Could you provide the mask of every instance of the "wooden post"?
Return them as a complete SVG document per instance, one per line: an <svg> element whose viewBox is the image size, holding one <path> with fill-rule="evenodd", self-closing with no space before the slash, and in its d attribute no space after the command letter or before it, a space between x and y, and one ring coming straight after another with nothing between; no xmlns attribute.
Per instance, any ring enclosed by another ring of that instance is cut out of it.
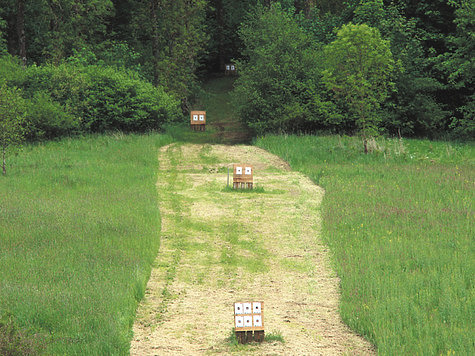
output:
<svg viewBox="0 0 475 356"><path fill-rule="evenodd" d="M257 330L259 331L254 331L254 341L260 343L264 341L265 333L265 331L263 330Z"/></svg>

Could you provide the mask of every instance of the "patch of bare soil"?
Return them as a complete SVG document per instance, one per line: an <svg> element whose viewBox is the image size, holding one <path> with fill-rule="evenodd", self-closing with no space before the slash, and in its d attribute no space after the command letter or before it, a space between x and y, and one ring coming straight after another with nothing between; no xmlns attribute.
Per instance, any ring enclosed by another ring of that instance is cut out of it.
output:
<svg viewBox="0 0 475 356"><path fill-rule="evenodd" d="M320 206L324 191L303 175L291 171L285 162L263 150L251 146L169 145L159 152L160 168L158 183L162 224L161 248L148 284L145 297L138 309L131 349L131 355L185 355L218 354L293 355L360 355L375 354L372 345L354 333L342 322L338 313L339 299L338 278L330 268L327 249L320 239ZM285 342L274 341L237 347L227 341L233 326L233 302L259 300L265 302L264 319L266 331L281 334ZM224 168L238 162L254 164L254 182L264 187L264 193L236 193L223 191L227 178Z"/></svg>
<svg viewBox="0 0 475 356"><path fill-rule="evenodd" d="M216 133L213 137L221 139L217 142L221 142L229 144L250 143L252 140L252 134L249 129L245 128L239 121L226 119L228 120L214 122L209 125L215 129L216 129Z"/></svg>

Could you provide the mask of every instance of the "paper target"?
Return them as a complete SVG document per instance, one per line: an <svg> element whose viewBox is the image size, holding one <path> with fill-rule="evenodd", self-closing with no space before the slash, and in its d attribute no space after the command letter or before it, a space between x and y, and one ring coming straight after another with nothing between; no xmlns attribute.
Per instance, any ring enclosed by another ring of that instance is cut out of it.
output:
<svg viewBox="0 0 475 356"><path fill-rule="evenodd" d="M243 314L243 307L242 303L235 303L235 314Z"/></svg>

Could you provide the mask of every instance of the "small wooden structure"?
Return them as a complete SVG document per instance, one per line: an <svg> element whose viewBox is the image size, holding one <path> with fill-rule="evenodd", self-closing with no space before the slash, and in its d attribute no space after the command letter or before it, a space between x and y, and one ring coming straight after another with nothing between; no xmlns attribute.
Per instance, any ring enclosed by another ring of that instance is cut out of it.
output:
<svg viewBox="0 0 475 356"><path fill-rule="evenodd" d="M191 111L190 114L190 123L192 130L197 131L205 131L206 127L206 111Z"/></svg>
<svg viewBox="0 0 475 356"><path fill-rule="evenodd" d="M242 344L253 341L260 342L264 340L265 333L264 328L264 303L261 301L256 301L252 302L240 302L234 303L234 318L235 332L238 342Z"/></svg>
<svg viewBox="0 0 475 356"><path fill-rule="evenodd" d="M225 75L235 75L237 73L236 66L235 64L230 63L225 65Z"/></svg>
<svg viewBox="0 0 475 356"><path fill-rule="evenodd" d="M253 189L253 166L248 164L234 164L233 175L233 188L236 189L240 188L244 188Z"/></svg>

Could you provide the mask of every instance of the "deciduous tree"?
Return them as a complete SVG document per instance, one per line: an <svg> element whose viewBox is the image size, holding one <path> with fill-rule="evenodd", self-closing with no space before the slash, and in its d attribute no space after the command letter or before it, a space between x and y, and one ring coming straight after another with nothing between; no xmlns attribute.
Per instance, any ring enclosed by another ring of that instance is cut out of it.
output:
<svg viewBox="0 0 475 356"><path fill-rule="evenodd" d="M377 112L381 104L386 98L393 83L390 76L394 67L394 63L388 41L383 40L378 30L365 24L355 25L350 23L338 30L336 40L324 47L325 67L323 74L323 79L326 85L334 94L337 99L345 105L354 117L357 126L363 137L365 154L368 152L367 144L368 138L377 134L379 130L379 118Z"/></svg>

